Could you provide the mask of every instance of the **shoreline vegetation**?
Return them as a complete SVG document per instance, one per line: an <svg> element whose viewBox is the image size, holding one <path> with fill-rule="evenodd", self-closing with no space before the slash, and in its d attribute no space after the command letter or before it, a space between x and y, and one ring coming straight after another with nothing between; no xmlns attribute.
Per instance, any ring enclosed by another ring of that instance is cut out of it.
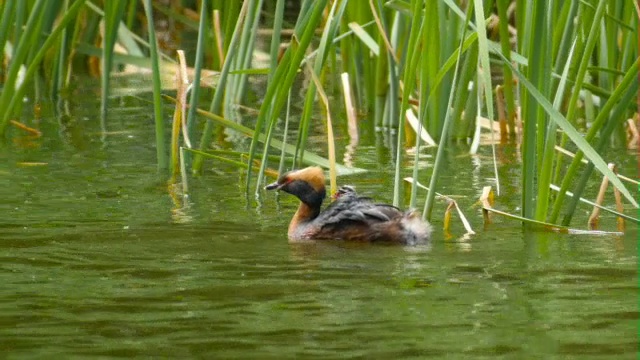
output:
<svg viewBox="0 0 640 360"><path fill-rule="evenodd" d="M616 214L618 231L623 232L625 220L638 224L638 175L618 174L615 165L601 156L613 149L639 149L639 35L640 1L586 0L555 1L507 0L302 0L294 7L285 0L197 1L104 0L0 1L1 95L0 135L5 140L22 133L42 136L36 124L24 113L36 112L41 101L65 102L76 75L91 75L101 80L100 125L107 135L111 77L120 72L151 72L152 87L140 90L152 93L154 115L158 170L169 178L172 190L188 203L188 178L202 173L204 161L224 162L245 170L245 192L261 195L266 177L308 165L318 165L329 170L331 191L336 191L337 176L365 172L350 161L363 133L379 136L386 132L392 140L394 171L393 203L423 210L423 218L430 220L436 196L448 201L445 229L455 208L469 233L474 233L454 200L437 192L446 149L453 144L465 144L473 155L481 145L492 147L495 178L488 180L481 200L485 218L504 215L531 227L567 232L579 201L594 207L587 228L597 230L600 210ZM507 214L493 203L502 196L494 145L515 144L520 173L521 213ZM337 126L347 129L349 144L342 164L336 160L333 129ZM312 127L325 129L326 149L312 149L307 146ZM240 151L229 145L225 135L229 130L249 139L251 144ZM600 192L595 200L583 199L586 186L600 180ZM418 160L421 153L435 146L436 155L429 166ZM613 186L615 203L607 207L604 199L609 184ZM248 112L255 121L243 124L237 112ZM290 116L292 100L302 109L299 117ZM250 84L256 79L265 85L259 95ZM403 187L411 187L406 200Z"/></svg>

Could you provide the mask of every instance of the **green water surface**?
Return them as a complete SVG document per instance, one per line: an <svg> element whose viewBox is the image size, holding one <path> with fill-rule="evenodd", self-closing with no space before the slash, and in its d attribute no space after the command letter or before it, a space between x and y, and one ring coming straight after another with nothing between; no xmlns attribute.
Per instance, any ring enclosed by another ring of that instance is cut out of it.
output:
<svg viewBox="0 0 640 360"><path fill-rule="evenodd" d="M190 207L181 209L169 195L164 178L156 175L151 105L134 97L115 98L107 123L110 134L104 137L99 127L97 96L72 103L63 115L53 113L38 120L45 135L37 140L17 135L0 150L0 176L3 180L0 225L0 352L3 358L209 358L230 359L347 358L388 359L410 358L493 359L636 359L638 350L638 227L629 223L626 235L585 236L523 231L518 223L500 217L484 228L479 208L474 205L484 185L494 185L490 147L484 146L478 156L468 156L466 147L451 150L439 192L454 195L478 234L467 237L455 216L451 237L441 231L445 204L439 201L434 212L434 239L429 247L352 246L336 243L288 245L285 228L296 207L295 199L266 193L258 200L244 195L244 173L225 165L208 162L203 176L190 178ZM381 136L362 140L354 157L355 165L372 170L364 176L341 178L340 182L355 184L360 192L389 203L392 196L392 157ZM513 147L498 147L502 193L495 206L511 213L519 212L518 167ZM619 154L624 173L635 175L633 154ZM572 227L584 228L590 208L581 206ZM605 213L601 222L603 230L615 230L615 219ZM315 141L309 149L322 153L322 142ZM419 181L428 183L428 171L424 171Z"/></svg>

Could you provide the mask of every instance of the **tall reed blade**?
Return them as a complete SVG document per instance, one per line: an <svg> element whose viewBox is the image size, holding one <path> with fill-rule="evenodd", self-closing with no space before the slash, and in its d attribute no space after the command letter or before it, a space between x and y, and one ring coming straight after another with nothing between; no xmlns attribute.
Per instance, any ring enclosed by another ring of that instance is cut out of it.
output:
<svg viewBox="0 0 640 360"><path fill-rule="evenodd" d="M400 127L404 127L406 113L409 106L409 98L415 87L417 64L421 57L420 36L425 25L423 19L424 14L421 8L422 6L421 2L415 0L409 35L409 41L407 45L407 57L409 60L409 65L405 70L403 80L404 88L402 94L402 101L400 109L400 117L399 121ZM401 173L402 167L399 160L396 165L394 179L394 203L399 203L400 190L401 186ZM413 185L410 201L410 207L414 209L417 193L417 187ZM423 118L419 125L417 132L416 157L418 156L420 147L420 131L422 127ZM414 160L413 178L417 180L418 170L418 162ZM421 45L427 47L427 42L423 41Z"/></svg>
<svg viewBox="0 0 640 360"><path fill-rule="evenodd" d="M153 89L155 129L156 142L157 165L159 170L164 170L168 168L168 155L166 150L166 146L164 122L164 118L162 106L160 71L160 67L159 52L157 46L157 41L155 35L155 28L153 18L152 4L151 0L144 0L143 3L146 16L147 17L151 58L153 79ZM104 113L106 116L106 108ZM127 3L123 1L121 3Z"/></svg>
<svg viewBox="0 0 640 360"><path fill-rule="evenodd" d="M502 54L496 53L500 58L508 64L512 71L519 79L523 86L532 94L535 99L549 115L551 120L556 122L559 128L561 128L564 132L594 165L604 175L608 177L611 182L627 199L634 207L638 207L638 203L635 199L618 178L608 167L602 158L587 141L568 121L558 110L554 109L552 104L537 90L533 84L529 82L527 78L515 68L512 64L508 63ZM637 66L638 62L636 62L635 70L632 74L637 74Z"/></svg>
<svg viewBox="0 0 640 360"><path fill-rule="evenodd" d="M607 121L604 127L599 133L599 138L595 146L596 151L602 152L610 141L610 137L614 130L619 127L623 123L625 118L624 114L627 110L628 105L633 101L634 95L638 93L639 88L637 78L629 88L615 108L612 112L609 121ZM594 168L594 164L589 162L584 170L582 175L574 187L574 194L566 208L562 223L569 224L571 220L580 197L584 190Z"/></svg>
<svg viewBox="0 0 640 360"><path fill-rule="evenodd" d="M549 200L553 161L554 157L557 133L557 122L551 121L547 126L544 151L542 155L541 167L538 176L538 201L535 215L535 219L541 221L545 221L547 216L549 205ZM566 62L554 100L553 106L556 110L560 110L560 107L564 98L569 69L573 55L573 49L575 49L575 41L569 54L568 62Z"/></svg>
<svg viewBox="0 0 640 360"><path fill-rule="evenodd" d="M489 59L488 41L486 32L485 21L485 15L483 4L483 0L474 0L474 11L478 35L478 42L479 50L478 55L480 76L481 84L478 84L478 88L482 84L484 91L481 93L484 95L486 112L489 121L494 121L494 113L493 109L494 105L493 96L493 89L491 77L491 69ZM496 184L496 193L500 195L501 190L495 155L495 144L492 140L491 144L493 156L494 172ZM447 108L447 112L449 112L450 103Z"/></svg>
<svg viewBox="0 0 640 360"><path fill-rule="evenodd" d="M40 66L43 58L59 39L66 27L76 16L79 10L83 7L85 0L78 0L70 7L61 19L57 22L56 26L51 32L31 61L26 71L22 82L14 92L8 91L4 91L0 97L1 100L5 95L10 96L9 103L6 107L0 123L0 135L3 131L5 126L15 112L15 110L22 101L26 92L28 83L32 80ZM6 81L5 88L9 85L9 80Z"/></svg>
<svg viewBox="0 0 640 360"><path fill-rule="evenodd" d="M207 31L208 13L209 5L209 0L203 0L201 3L197 43L195 58L193 82L193 86L190 93L188 113L186 117L187 131L188 136L192 138L195 125L195 120L196 110L198 106L198 101L200 93L200 82L204 58L204 53L206 46L205 42Z"/></svg>
<svg viewBox="0 0 640 360"><path fill-rule="evenodd" d="M574 85L571 96L567 105L567 114L566 119L571 123L575 122L576 113L578 109L578 101L584 81L585 83L587 70L590 60L590 55L595 47L600 29L600 24L604 15L607 1L605 0L599 0L597 8L593 17L592 22L584 48L584 56L581 58L577 72ZM554 202L552 212L549 218L550 222L555 223L559 215L560 209L563 204L568 185L572 182L575 173L568 171L564 176L560 191ZM559 160L556 166L559 169ZM607 171L609 169L605 167Z"/></svg>
<svg viewBox="0 0 640 360"><path fill-rule="evenodd" d="M464 30L460 39L453 79L453 86L449 96L449 100L440 138L441 140L437 152L429 185L429 191L425 200L422 218L430 221L432 212L434 200L435 199L437 182L440 175L445 149L443 142L447 139L451 121L451 107L453 103L453 94L454 96L459 71L461 66L461 59L465 36L464 35ZM465 30L469 23L473 7L466 10L468 11L464 28Z"/></svg>
<svg viewBox="0 0 640 360"><path fill-rule="evenodd" d="M327 18L327 23L323 32L314 62L313 72L318 76L324 67L335 37L340 25L341 20L345 11L347 1L340 2L340 7L337 7L338 2L334 2ZM300 121L300 128L298 136L297 145L300 150L306 147L307 138L314 109L316 93L316 86L315 82L311 82L306 92L302 115ZM298 165L304 161L304 156L302 152L296 161Z"/></svg>
<svg viewBox="0 0 640 360"><path fill-rule="evenodd" d="M6 76L2 93L0 95L0 108L4 114L2 122L0 124L0 136L4 135L5 130L10 118L13 114L9 110L8 106L17 84L18 74L23 63L27 56L33 42L32 38L39 35L35 30L39 27L38 19L40 18L42 9L45 4L45 0L37 0L31 9L24 34L20 37L14 48L14 52Z"/></svg>
<svg viewBox="0 0 640 360"><path fill-rule="evenodd" d="M127 2L126 0L112 0L105 2L104 17L103 21L104 27L102 45L102 55L101 92L101 123L103 132L106 132L106 121L108 110L108 102L110 86L110 76L113 65L114 49L117 39L120 21L123 17ZM150 0L145 0L144 4L151 6ZM150 9L146 16L150 19ZM153 29L151 34L155 34L155 29Z"/></svg>
<svg viewBox="0 0 640 360"><path fill-rule="evenodd" d="M225 93L225 86L231 69L232 63L238 49L241 29L248 9L249 2L244 1L235 25L235 28L232 35L225 59L214 95L210 105L209 112L219 115L221 114L221 108ZM202 151L208 147L213 133L213 124L207 121L200 140L199 149ZM200 173L204 158L200 155L196 154L193 162L192 169L193 173Z"/></svg>
<svg viewBox="0 0 640 360"><path fill-rule="evenodd" d="M314 2L307 14L300 18L296 26L294 41L299 36L299 42L296 47L292 46L288 49L277 70L271 82L268 86L264 101L260 109L256 123L256 132L260 132L265 121L272 127L280 113L280 111L286 102L289 89L292 85L304 57L307 49L314 35L327 2L326 0L320 0ZM257 147L257 139L253 137L250 148L248 164L251 164L254 158ZM249 190L252 174L252 170L248 168L247 177L247 191Z"/></svg>
<svg viewBox="0 0 640 360"><path fill-rule="evenodd" d="M504 88L504 93L506 108L506 116L509 132L513 136L515 133L515 103L514 96L513 77L511 71L507 66L503 66ZM509 29L509 20L507 14L507 8L510 2L509 0L497 0L496 2L499 18L499 29L501 48L503 53L508 60L510 60L511 47Z"/></svg>
<svg viewBox="0 0 640 360"><path fill-rule="evenodd" d="M19 0L9 0L2 2L5 4L0 4L2 7L2 14L0 18L0 64L4 64L6 43L9 36L10 29L12 20L14 15L14 10L16 3L21 1ZM1 66L4 67L4 65Z"/></svg>
<svg viewBox="0 0 640 360"><path fill-rule="evenodd" d="M521 213L523 217L533 219L535 214L536 204L536 184L538 165L538 159L542 158L540 149L538 145L544 140L542 133L538 134L538 129L546 128L540 120L539 106L532 94L528 93L523 108L524 123L522 153L522 173L523 189L521 201ZM533 6L531 29L527 36L531 37L528 42L530 47L528 51L529 59L540 59L529 63L527 74L528 79L540 90L544 74L543 67L545 55L543 51L544 33L545 33L544 24L546 9L546 2L536 2ZM536 220L543 221L538 217Z"/></svg>

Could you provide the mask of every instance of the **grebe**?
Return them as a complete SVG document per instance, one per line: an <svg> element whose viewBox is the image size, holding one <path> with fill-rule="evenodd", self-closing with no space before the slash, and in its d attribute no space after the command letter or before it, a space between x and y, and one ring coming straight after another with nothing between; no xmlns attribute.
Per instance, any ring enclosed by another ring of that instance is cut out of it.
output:
<svg viewBox="0 0 640 360"><path fill-rule="evenodd" d="M323 170L319 167L309 167L301 170L286 172L275 182L266 186L265 190L282 190L297 197L302 202L290 223L288 230L288 236L290 241L334 239L339 240L369 242L383 242L413 245L428 242L431 232L431 226L420 218L417 212L413 211L404 212L392 205L374 203L370 198L358 196L354 188L350 186L342 186L334 196L335 200L322 212L321 207L326 194Z"/></svg>

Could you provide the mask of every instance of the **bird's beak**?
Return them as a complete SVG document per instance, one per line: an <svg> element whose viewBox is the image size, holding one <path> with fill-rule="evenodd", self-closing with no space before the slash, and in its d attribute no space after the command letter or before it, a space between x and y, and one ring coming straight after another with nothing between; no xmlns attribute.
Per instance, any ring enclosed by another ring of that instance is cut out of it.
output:
<svg viewBox="0 0 640 360"><path fill-rule="evenodd" d="M285 184L279 184L278 182L274 182L274 183L269 184L265 186L265 190L278 190Z"/></svg>

